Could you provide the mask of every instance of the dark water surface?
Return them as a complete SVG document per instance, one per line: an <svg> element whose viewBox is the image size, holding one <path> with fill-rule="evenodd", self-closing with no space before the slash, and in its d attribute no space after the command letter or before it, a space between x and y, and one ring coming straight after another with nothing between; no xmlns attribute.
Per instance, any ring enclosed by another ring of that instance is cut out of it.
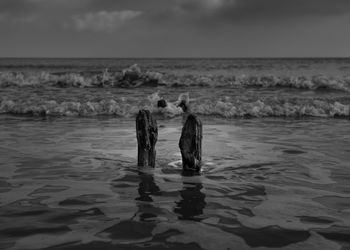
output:
<svg viewBox="0 0 350 250"><path fill-rule="evenodd" d="M0 249L200 249L264 249L268 248L289 249L350 249L350 150L350 121L334 119L272 119L229 120L202 117L204 125L203 157L204 165L201 173L193 176L183 174L181 170L181 157L177 145L180 134L181 122L179 118L158 121L159 129L159 140L157 144L157 167L153 169L141 169L136 166L136 141L134 119L100 118L42 118L1 116L0 121Z"/></svg>

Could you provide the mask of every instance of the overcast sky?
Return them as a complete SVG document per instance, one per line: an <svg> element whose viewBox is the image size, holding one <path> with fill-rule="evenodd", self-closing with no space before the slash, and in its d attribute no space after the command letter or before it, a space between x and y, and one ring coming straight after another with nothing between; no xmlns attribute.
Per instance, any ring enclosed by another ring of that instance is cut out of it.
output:
<svg viewBox="0 0 350 250"><path fill-rule="evenodd" d="M350 57L350 0L0 0L0 57L325 57Z"/></svg>

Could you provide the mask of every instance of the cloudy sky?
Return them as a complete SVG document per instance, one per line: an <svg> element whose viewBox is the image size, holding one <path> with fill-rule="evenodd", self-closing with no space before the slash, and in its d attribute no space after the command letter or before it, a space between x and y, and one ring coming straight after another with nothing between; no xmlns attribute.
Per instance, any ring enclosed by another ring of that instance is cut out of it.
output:
<svg viewBox="0 0 350 250"><path fill-rule="evenodd" d="M350 0L0 0L0 57L311 57L350 57Z"/></svg>

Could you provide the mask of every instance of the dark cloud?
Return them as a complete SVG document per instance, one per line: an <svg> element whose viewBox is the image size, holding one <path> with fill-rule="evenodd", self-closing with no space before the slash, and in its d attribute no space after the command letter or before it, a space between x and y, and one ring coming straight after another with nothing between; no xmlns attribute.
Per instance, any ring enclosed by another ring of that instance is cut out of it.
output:
<svg viewBox="0 0 350 250"><path fill-rule="evenodd" d="M81 4L84 3L88 0L76 0L72 1L66 0L0 0L0 12L8 15L7 21L11 23L11 20L22 19L28 19L34 16L42 22L47 22L55 18L59 19L63 19L67 18L70 14L75 12L80 6L84 6Z"/></svg>
<svg viewBox="0 0 350 250"><path fill-rule="evenodd" d="M244 22L251 23L269 21L279 21L285 19L316 17L323 17L335 15L341 15L350 12L350 0L0 0L0 13L9 15L18 18L28 18L28 16L39 15L47 19L69 19L74 16L90 13L97 13L103 11L109 12L130 10L131 11L140 11L144 13L145 22L150 21L166 21L191 24L191 22L196 25L203 23L204 27L207 23L229 25Z"/></svg>
<svg viewBox="0 0 350 250"><path fill-rule="evenodd" d="M335 15L350 12L350 1L346 0L294 0L290 1L272 0L266 0L262 1L256 0L236 0L236 6L232 9L236 15L240 14L241 16L258 17L262 17L270 19L273 19L277 17L297 17L311 15Z"/></svg>
<svg viewBox="0 0 350 250"><path fill-rule="evenodd" d="M349 56L350 37L348 30L350 19L350 0L0 0L0 56L7 56L136 56L280 56Z"/></svg>
<svg viewBox="0 0 350 250"><path fill-rule="evenodd" d="M23 0L3 0L1 1L0 2L0 11L2 12L14 14L15 13L19 13L27 11L31 11L35 10L35 7L32 2Z"/></svg>
<svg viewBox="0 0 350 250"><path fill-rule="evenodd" d="M298 18L319 16L320 17L350 13L350 0L177 0L173 9L172 8L172 13L174 16L181 15L191 18L202 20L215 21L245 21L249 22L260 21L279 21L282 19Z"/></svg>
<svg viewBox="0 0 350 250"><path fill-rule="evenodd" d="M71 13L82 14L90 12L105 11L114 11L131 10L147 12L151 15L159 16L176 17L183 15L191 16L197 18L203 17L208 19L213 18L220 19L239 20L250 19L257 20L261 19L268 20L273 20L277 18L290 18L308 16L338 15L350 12L350 0L0 0L0 13L21 14L31 12L55 12L65 10L66 12L59 13L64 16Z"/></svg>
<svg viewBox="0 0 350 250"><path fill-rule="evenodd" d="M157 9L160 10L165 8L172 4L168 4L174 0L0 0L0 12L6 12L17 13L25 11L35 11L39 12L44 11L59 11L64 9L69 13L74 12L78 12L82 13L86 12L109 11L115 11L127 9L136 10L146 10L153 11ZM61 14L63 15L66 13L62 12Z"/></svg>

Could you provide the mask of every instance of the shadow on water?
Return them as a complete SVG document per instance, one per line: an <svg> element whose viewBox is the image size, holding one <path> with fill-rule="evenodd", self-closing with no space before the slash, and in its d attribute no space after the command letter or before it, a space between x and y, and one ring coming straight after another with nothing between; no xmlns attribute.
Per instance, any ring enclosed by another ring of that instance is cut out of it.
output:
<svg viewBox="0 0 350 250"><path fill-rule="evenodd" d="M181 220L186 220L201 221L200 214L201 216L206 205L205 198L205 194L200 190L204 189L200 179L200 174L191 172L182 172L183 180L183 188L180 192L181 200L176 202L176 206L174 212L178 214L178 218Z"/></svg>

